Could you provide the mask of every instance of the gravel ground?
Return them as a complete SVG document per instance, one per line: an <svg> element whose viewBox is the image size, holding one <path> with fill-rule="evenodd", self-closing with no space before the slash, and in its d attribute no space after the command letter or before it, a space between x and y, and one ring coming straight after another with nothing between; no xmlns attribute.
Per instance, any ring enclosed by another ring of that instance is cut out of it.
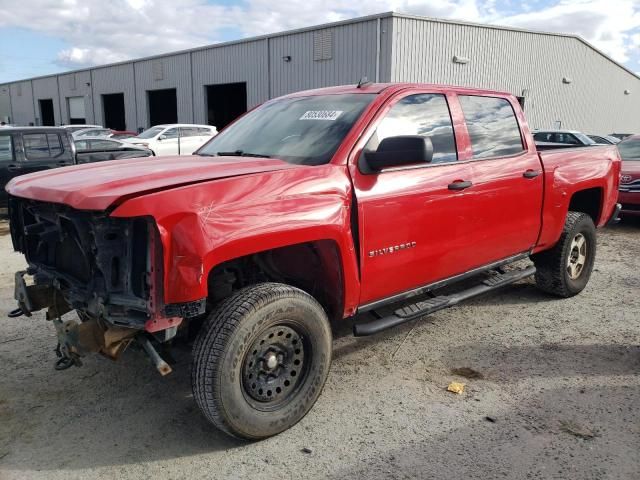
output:
<svg viewBox="0 0 640 480"><path fill-rule="evenodd" d="M479 478L638 479L640 467L640 222L630 222L600 232L596 268L587 289L574 299L558 300L539 293L529 281L373 337L353 339L348 321L335 326L334 361L328 382L316 406L297 426L274 438L253 444L234 441L217 432L200 414L190 393L189 349L178 350L173 374L162 379L141 352L129 351L117 364L96 356L87 359L83 367L60 372L53 371L55 339L53 327L39 314L31 318L6 319L6 312L12 309L13 272L23 265L22 257L11 252L9 236L0 237L0 443L0 479L157 478L352 478ZM468 384L461 396L445 391L451 380ZM482 378L464 378L451 370L464 367L476 370Z"/></svg>

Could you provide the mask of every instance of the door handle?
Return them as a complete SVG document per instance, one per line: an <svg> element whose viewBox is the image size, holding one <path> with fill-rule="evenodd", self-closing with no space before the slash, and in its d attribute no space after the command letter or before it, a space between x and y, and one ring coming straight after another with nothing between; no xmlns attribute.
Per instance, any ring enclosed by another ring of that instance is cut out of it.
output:
<svg viewBox="0 0 640 480"><path fill-rule="evenodd" d="M8 165L7 170L12 172L21 170L23 168L19 165L13 164L9 164L11 165Z"/></svg>
<svg viewBox="0 0 640 480"><path fill-rule="evenodd" d="M535 178L541 174L541 172L536 170L529 169L524 172L523 175L524 178L531 179Z"/></svg>
<svg viewBox="0 0 640 480"><path fill-rule="evenodd" d="M448 187L449 190L458 191L463 190L472 186L472 182L468 181L456 181L454 182L449 184Z"/></svg>

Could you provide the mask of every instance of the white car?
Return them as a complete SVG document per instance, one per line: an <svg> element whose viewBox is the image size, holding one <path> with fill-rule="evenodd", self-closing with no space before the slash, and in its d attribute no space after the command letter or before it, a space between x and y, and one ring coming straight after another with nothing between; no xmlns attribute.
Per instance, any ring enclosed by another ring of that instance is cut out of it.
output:
<svg viewBox="0 0 640 480"><path fill-rule="evenodd" d="M86 137L99 137L106 138L110 137L113 133L112 129L108 129L101 127L97 127L95 128L86 128L74 131L72 134L75 139Z"/></svg>
<svg viewBox="0 0 640 480"><path fill-rule="evenodd" d="M64 128L72 133L72 134L77 131L89 128L105 128L100 125L86 124L68 124L66 125L61 125L62 128Z"/></svg>
<svg viewBox="0 0 640 480"><path fill-rule="evenodd" d="M126 142L142 146L151 150L158 156L163 155L190 155L210 139L217 134L217 130L215 126L205 125L181 124L170 124L168 125L159 125L152 127L135 137L124 139Z"/></svg>

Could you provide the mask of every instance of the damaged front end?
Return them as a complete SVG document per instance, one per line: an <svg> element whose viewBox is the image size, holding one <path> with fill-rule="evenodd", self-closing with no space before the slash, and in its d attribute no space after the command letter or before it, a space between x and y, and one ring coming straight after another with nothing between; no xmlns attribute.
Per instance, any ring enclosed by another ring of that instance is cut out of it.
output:
<svg viewBox="0 0 640 480"><path fill-rule="evenodd" d="M58 369L81 364L80 358L89 353L100 353L115 360L135 338L149 354L149 332L153 332L158 341L166 341L174 336L182 318L163 315L162 288L162 254L157 229L151 217L111 218L104 212L79 211L60 204L47 203L11 197L9 203L11 233L14 249L24 254L28 263L28 269L16 273L15 297L19 307L10 316L27 315L42 309L47 309L46 318L54 323L58 337ZM162 375L172 370L155 353L150 355ZM62 315L73 310L77 310L79 320L62 320Z"/></svg>

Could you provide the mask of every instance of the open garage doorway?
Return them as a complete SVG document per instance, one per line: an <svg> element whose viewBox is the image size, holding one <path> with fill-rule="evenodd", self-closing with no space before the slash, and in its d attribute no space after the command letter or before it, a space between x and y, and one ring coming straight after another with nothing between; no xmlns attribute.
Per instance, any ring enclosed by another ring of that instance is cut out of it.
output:
<svg viewBox="0 0 640 480"><path fill-rule="evenodd" d="M219 131L239 116L247 111L247 103L246 82L236 83L212 85L205 86L206 91L207 113L207 124L215 126Z"/></svg>
<svg viewBox="0 0 640 480"><path fill-rule="evenodd" d="M161 124L170 124L177 123L177 100L176 89L164 89L162 90L153 90L147 91L148 99L149 125L153 126Z"/></svg>
<svg viewBox="0 0 640 480"><path fill-rule="evenodd" d="M124 93L115 93L111 94L102 94L102 102L104 118L104 127L114 130L123 131L127 130L125 118L125 112Z"/></svg>
<svg viewBox="0 0 640 480"><path fill-rule="evenodd" d="M40 112L41 126L55 126L54 108L52 99L40 99L39 102Z"/></svg>

